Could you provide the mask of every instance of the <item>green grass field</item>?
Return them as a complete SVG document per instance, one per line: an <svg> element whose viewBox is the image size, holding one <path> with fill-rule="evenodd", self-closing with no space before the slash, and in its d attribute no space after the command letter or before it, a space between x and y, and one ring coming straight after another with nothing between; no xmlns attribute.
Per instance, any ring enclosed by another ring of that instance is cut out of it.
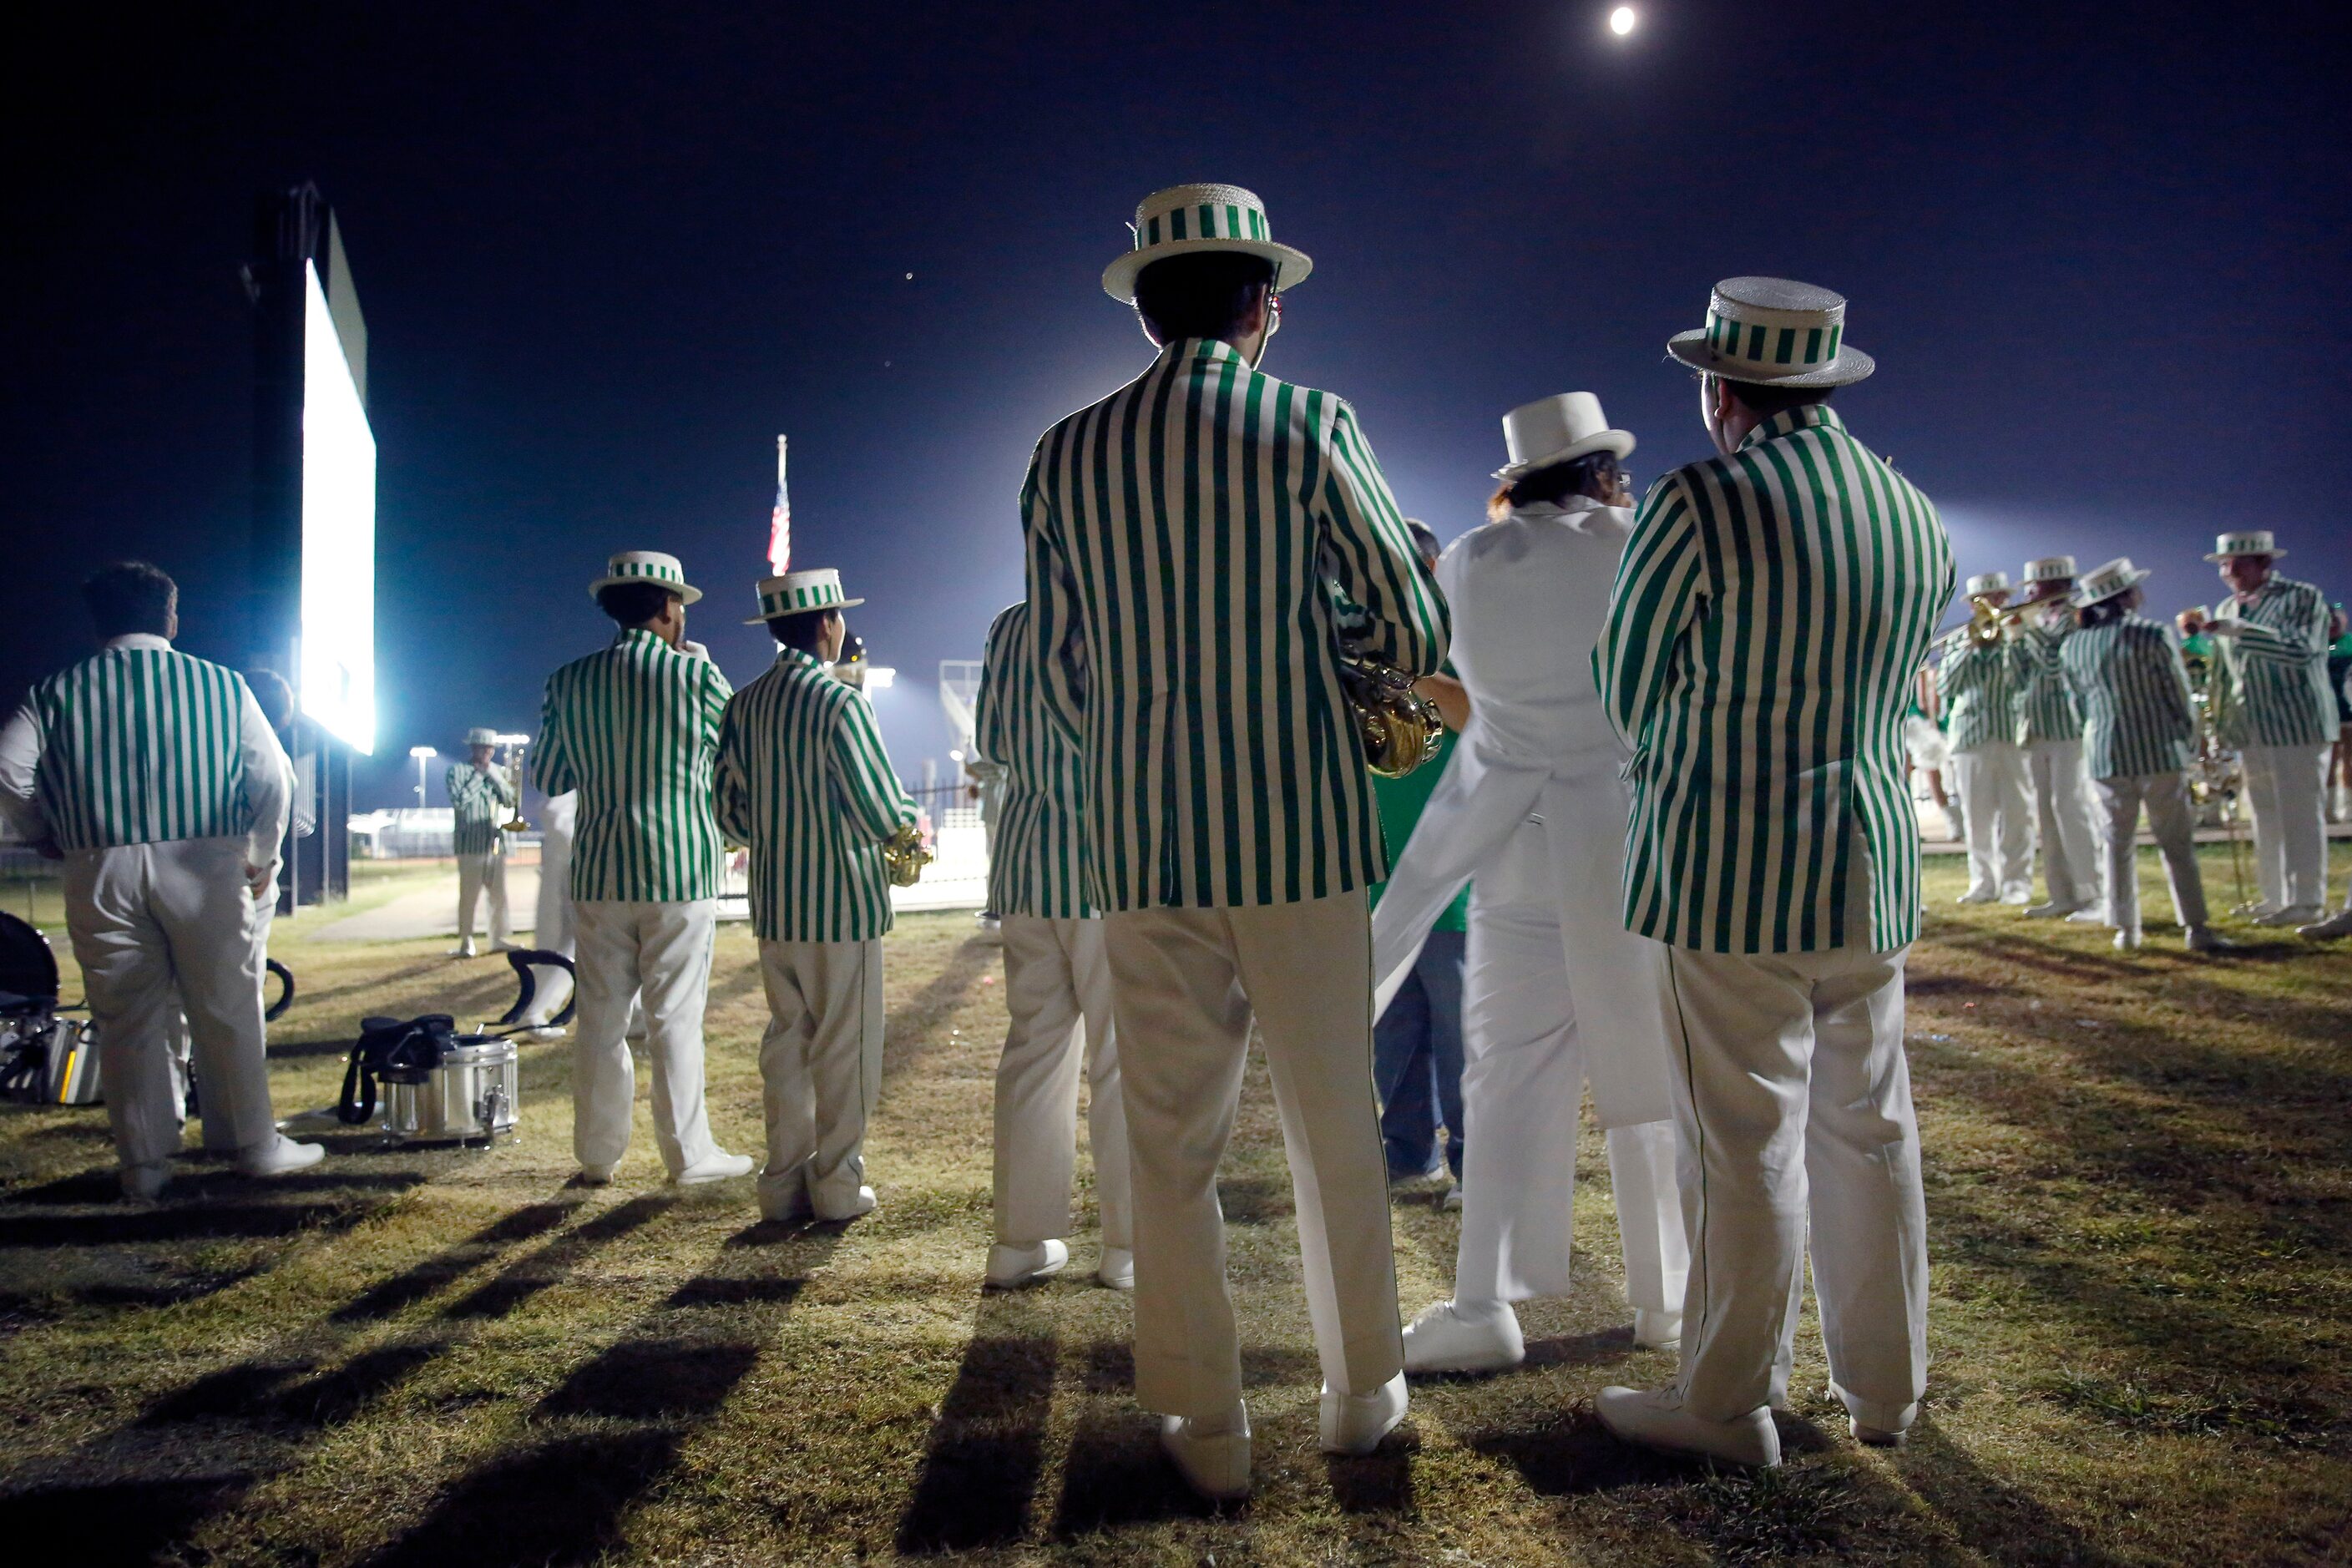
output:
<svg viewBox="0 0 2352 1568"><path fill-rule="evenodd" d="M662 1184L645 1123L614 1188L571 1187L566 1044L525 1047L522 1135L489 1152L394 1148L344 1131L320 1172L263 1184L191 1160L162 1208L118 1205L101 1111L0 1109L0 1541L16 1562L318 1564L827 1563L952 1553L997 1563L2352 1563L2352 950L2270 939L2221 961L2193 958L2153 922L2145 952L2116 954L2103 931L1953 907L1958 862L1930 863L1931 924L1912 962L1911 1047L1925 1133L1934 1271L1932 1387L1915 1442L1894 1454L1857 1449L1834 1418L1809 1323L1780 1473L1723 1476L1619 1448L1590 1415L1599 1385L1667 1377L1671 1359L1632 1347L1599 1141L1590 1133L1576 1226L1587 1269L1572 1297L1526 1308L1529 1364L1503 1377L1422 1384L1402 1437L1369 1459L1328 1460L1314 1450L1315 1364L1296 1267L1292 1203L1263 1069L1254 1071L1223 1184L1257 1445L1255 1500L1219 1514L1188 1498L1130 1400L1127 1299L1093 1286L1090 1215L1066 1279L1021 1295L985 1296L991 1079L1003 1022L998 951L961 915L909 919L890 941L888 1077L868 1148L881 1209L845 1228L759 1224L747 1184L681 1194ZM302 989L272 1043L280 1114L330 1103L354 1021L364 1012L495 1015L512 996L503 964L446 961L441 942L324 945L306 912L274 940ZM720 936L710 1006L709 1100L722 1142L759 1149L754 1045L764 1011L742 927ZM1455 1226L1425 1190L1399 1200L1395 1232L1406 1313L1445 1293ZM362 897L390 897L421 871L372 874ZM2231 901L2227 858L2207 856L2217 905ZM2167 910L2152 857L2143 856L2147 910Z"/></svg>

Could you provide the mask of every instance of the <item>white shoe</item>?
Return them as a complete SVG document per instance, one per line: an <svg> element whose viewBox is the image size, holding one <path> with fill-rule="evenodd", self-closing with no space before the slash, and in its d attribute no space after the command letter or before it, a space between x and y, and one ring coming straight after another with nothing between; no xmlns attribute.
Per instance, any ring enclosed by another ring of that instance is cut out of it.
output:
<svg viewBox="0 0 2352 1568"><path fill-rule="evenodd" d="M2080 912L2093 907L2089 901L2063 902L2053 900L2043 903L2028 906L2023 912L2027 918L2044 919L2071 919Z"/></svg>
<svg viewBox="0 0 2352 1568"><path fill-rule="evenodd" d="M1213 1501L1238 1500L1250 1495L1251 1436L1244 1406L1237 1401L1232 1413L1213 1430L1201 1430L1193 1420L1171 1415L1163 1417L1160 1436L1163 1450L1196 1492Z"/></svg>
<svg viewBox="0 0 2352 1568"><path fill-rule="evenodd" d="M1501 1302L1466 1311L1449 1300L1429 1307L1403 1329L1402 1338L1405 1370L1415 1373L1496 1372L1517 1366L1525 1359L1524 1336L1510 1305Z"/></svg>
<svg viewBox="0 0 2352 1568"><path fill-rule="evenodd" d="M257 1177L271 1176L305 1169L320 1163L327 1152L321 1144L299 1142L279 1134L273 1134L268 1142L238 1152L235 1164L241 1174Z"/></svg>
<svg viewBox="0 0 2352 1568"><path fill-rule="evenodd" d="M815 1212L820 1220L831 1223L844 1222L859 1217L873 1211L877 1205L878 1201L874 1188L869 1185L861 1185L851 1204L845 1212L828 1213L820 1205Z"/></svg>
<svg viewBox="0 0 2352 1568"><path fill-rule="evenodd" d="M1461 1210L1464 1205L1464 1191L1461 1184L1457 1181L1452 1184L1440 1204L1441 1212L1455 1212Z"/></svg>
<svg viewBox="0 0 2352 1568"><path fill-rule="evenodd" d="M2017 888L2001 894L1999 901L2005 905L2026 907L2032 902L2031 890L2027 888Z"/></svg>
<svg viewBox="0 0 2352 1568"><path fill-rule="evenodd" d="M2208 926L2198 925L2186 928L2184 933L2184 946L2188 952L2205 953L2228 952L2235 949L2237 944L2220 937Z"/></svg>
<svg viewBox="0 0 2352 1568"><path fill-rule="evenodd" d="M2142 944L2142 932L2136 930L2117 930L2114 934L2113 944L2117 951L2137 951Z"/></svg>
<svg viewBox="0 0 2352 1568"><path fill-rule="evenodd" d="M563 1039L568 1032L563 1028L548 1025L542 1025L521 1030L520 1037L527 1041L537 1043Z"/></svg>
<svg viewBox="0 0 2352 1568"><path fill-rule="evenodd" d="M447 956L455 958L471 959L478 956L475 944L468 939L449 951Z"/></svg>
<svg viewBox="0 0 2352 1568"><path fill-rule="evenodd" d="M1772 1468L1780 1462L1780 1440L1768 1406L1761 1406L1733 1421L1709 1421L1685 1411L1680 1397L1669 1390L1639 1390L1614 1385L1603 1388L1596 1398L1596 1413L1608 1429L1622 1439L1650 1447L1711 1458L1751 1468Z"/></svg>
<svg viewBox="0 0 2352 1568"><path fill-rule="evenodd" d="M2071 923L2097 924L2102 925L2110 923L2105 904L2094 900L2064 917Z"/></svg>
<svg viewBox="0 0 2352 1568"><path fill-rule="evenodd" d="M2277 911L2280 906L2265 900L2252 900L2237 905L2231 910L2231 916L2255 921L2259 921Z"/></svg>
<svg viewBox="0 0 2352 1568"><path fill-rule="evenodd" d="M1636 1308L1634 1315L1634 1342L1639 1346L1654 1349L1669 1348L1678 1344L1683 1332L1683 1314L1677 1311Z"/></svg>
<svg viewBox="0 0 2352 1568"><path fill-rule="evenodd" d="M754 1163L751 1156L728 1153L722 1150L714 1150L712 1153L676 1173L670 1179L678 1185L699 1184L732 1179L751 1173Z"/></svg>
<svg viewBox="0 0 2352 1568"><path fill-rule="evenodd" d="M510 952L524 951L519 945L505 940L493 940L489 946L489 951L495 954L503 954Z"/></svg>
<svg viewBox="0 0 2352 1568"><path fill-rule="evenodd" d="M2272 928L2297 927L2315 922L2325 917L2326 911L2316 905L2295 905L2282 908L2255 919L2252 923L2262 927Z"/></svg>
<svg viewBox="0 0 2352 1568"><path fill-rule="evenodd" d="M583 1185L595 1187L607 1186L613 1182L615 1167L612 1164L601 1164L583 1163L579 1168L577 1179Z"/></svg>
<svg viewBox="0 0 2352 1568"><path fill-rule="evenodd" d="M151 1203L157 1201L169 1184L172 1173L168 1160L123 1166L119 1173L124 1198L131 1202Z"/></svg>
<svg viewBox="0 0 2352 1568"><path fill-rule="evenodd" d="M1378 1389L1365 1395L1340 1394L1325 1385L1320 1394L1318 1430L1320 1449L1328 1454L1369 1455L1402 1419L1410 1403L1403 1373L1399 1373Z"/></svg>
<svg viewBox="0 0 2352 1568"><path fill-rule="evenodd" d="M1135 1285L1134 1258L1132 1248L1104 1247L1096 1278L1103 1286L1116 1290L1131 1291Z"/></svg>
<svg viewBox="0 0 2352 1568"><path fill-rule="evenodd" d="M1061 1240L1049 1238L1033 1246L1020 1247L1001 1244L992 1245L985 1271L985 1283L989 1289L1012 1289L1039 1283L1061 1272L1069 1258L1067 1245Z"/></svg>
<svg viewBox="0 0 2352 1568"><path fill-rule="evenodd" d="M2328 940L2352 935L2352 906L2345 910L2326 920L2298 927L2298 934L2305 938L2319 940Z"/></svg>
<svg viewBox="0 0 2352 1568"><path fill-rule="evenodd" d="M1916 1401L1903 1407L1893 1427L1879 1427L1864 1423L1849 1412L1849 1430L1854 1440L1867 1446L1884 1447L1899 1447L1906 1445L1909 1429L1916 1420L1920 1407ZM1828 1389L1829 1396L1843 1405L1848 1397L1832 1381Z"/></svg>
<svg viewBox="0 0 2352 1568"><path fill-rule="evenodd" d="M1960 904L1986 904L1998 901L2000 896L1994 889L1972 889L1957 897L1955 902Z"/></svg>

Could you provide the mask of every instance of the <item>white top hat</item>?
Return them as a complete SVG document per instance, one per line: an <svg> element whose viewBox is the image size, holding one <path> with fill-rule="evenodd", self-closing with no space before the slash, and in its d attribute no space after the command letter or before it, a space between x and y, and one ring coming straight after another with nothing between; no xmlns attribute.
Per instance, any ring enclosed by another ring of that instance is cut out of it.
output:
<svg viewBox="0 0 2352 1568"><path fill-rule="evenodd" d="M1628 432L1610 428L1597 396L1588 392L1573 392L1546 397L1511 410L1502 420L1509 462L1493 477L1512 481L1538 469L1606 449L1621 460L1633 450L1636 439Z"/></svg>
<svg viewBox="0 0 2352 1568"><path fill-rule="evenodd" d="M681 563L676 556L654 551L627 551L611 556L606 574L589 585L592 597L609 586L639 582L654 583L677 594L684 605L693 605L702 596L701 592L686 582Z"/></svg>
<svg viewBox="0 0 2352 1568"><path fill-rule="evenodd" d="M1714 289L1705 329L1677 334L1668 344L1669 354L1690 367L1735 381L1799 387L1838 386L1858 382L1874 373L1875 361L1861 351L1842 345L1846 300L1831 290L1788 279L1748 276L1723 280Z"/></svg>
<svg viewBox="0 0 2352 1568"><path fill-rule="evenodd" d="M2223 532L2218 536L2214 551L2204 557L2209 562L2218 562L2240 555L2282 556L2287 552L2274 545L2273 531L2268 530L2249 530Z"/></svg>
<svg viewBox="0 0 2352 1568"><path fill-rule="evenodd" d="M2148 572L2135 568L2128 557L2120 557L2103 564L2083 577L2074 589L2073 601L2078 606L2086 607L2131 589L2150 576Z"/></svg>
<svg viewBox="0 0 2352 1568"><path fill-rule="evenodd" d="M2074 578L2078 575L2075 558L2071 555L2058 555L2027 562L2022 570L2022 581L2029 584Z"/></svg>
<svg viewBox="0 0 2352 1568"><path fill-rule="evenodd" d="M744 621L743 625L761 625L772 618L856 606L866 602L864 598L845 598L837 569L823 568L792 572L761 579L757 589L761 614Z"/></svg>
<svg viewBox="0 0 2352 1568"><path fill-rule="evenodd" d="M466 742L468 746L484 745L496 746L499 742L499 733L490 728L476 726L469 729L466 736Z"/></svg>
<svg viewBox="0 0 2352 1568"><path fill-rule="evenodd" d="M1964 590L1966 596L1973 598L1982 595L2008 593L2011 585L2007 574L2001 570L1975 574L1968 579Z"/></svg>
<svg viewBox="0 0 2352 1568"><path fill-rule="evenodd" d="M1167 188L1148 195L1136 210L1131 251L1113 261L1101 275L1104 288L1116 300L1132 302L1137 277L1150 263L1169 257L1201 252L1223 251L1258 256L1276 265L1275 289L1279 292L1295 287L1309 275L1313 263L1303 252L1273 241L1264 205L1255 194L1237 185L1193 183Z"/></svg>

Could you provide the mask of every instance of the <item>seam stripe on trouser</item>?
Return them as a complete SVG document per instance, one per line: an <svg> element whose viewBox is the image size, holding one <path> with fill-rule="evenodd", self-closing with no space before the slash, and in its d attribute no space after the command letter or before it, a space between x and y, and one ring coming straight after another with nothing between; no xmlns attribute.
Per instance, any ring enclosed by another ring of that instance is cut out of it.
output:
<svg viewBox="0 0 2352 1568"><path fill-rule="evenodd" d="M997 1242L1029 1246L1070 1231L1078 1089L1082 1071L1089 1090L1088 1127L1104 1247L1132 1246L1128 1145L1108 963L1100 920L1004 914L1001 921L1009 1026L994 1083L993 1228Z"/></svg>
<svg viewBox="0 0 2352 1568"><path fill-rule="evenodd" d="M672 1175L714 1153L704 1096L703 1022L715 926L716 900L682 901L580 900L574 910L579 1004L574 1028L574 1155L584 1165L615 1165L626 1152L633 1118L635 1067L625 1037L634 996L642 996L652 1072L652 1119L660 1158Z"/></svg>
<svg viewBox="0 0 2352 1568"><path fill-rule="evenodd" d="M1255 1008L1283 1128L1296 1201L1304 1282L1325 1382L1340 1394L1371 1393L1402 1370L1384 1163L1370 1075L1370 930L1365 894L1360 891L1283 906L1146 909L1105 916L1133 1177L1136 1279L1134 1307L1137 1401L1150 1411L1203 1418L1225 1414L1241 1396L1240 1366L1214 1175L1232 1131Z"/></svg>
<svg viewBox="0 0 2352 1568"><path fill-rule="evenodd" d="M772 1213L793 1205L803 1194L819 1218L839 1218L853 1214L865 1175L862 1144L880 1086L885 1034L881 941L877 938L851 942L760 942L760 972L771 1015L759 1048L767 1150L758 1186Z"/></svg>

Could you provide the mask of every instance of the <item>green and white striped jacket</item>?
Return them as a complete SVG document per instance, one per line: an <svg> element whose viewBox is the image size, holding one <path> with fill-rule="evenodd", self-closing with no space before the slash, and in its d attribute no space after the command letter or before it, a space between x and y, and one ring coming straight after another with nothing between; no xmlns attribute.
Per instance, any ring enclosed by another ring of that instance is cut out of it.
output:
<svg viewBox="0 0 2352 1568"><path fill-rule="evenodd" d="M2239 636L2214 639L2220 646L2220 662L2233 690L2220 710L2229 720L2221 738L2231 746L2326 746L2337 737L2336 705L2326 676L2330 610L2325 595L2314 584L2274 575L2250 599L2218 607L2218 613L2250 623Z"/></svg>
<svg viewBox="0 0 2352 1568"><path fill-rule="evenodd" d="M1333 896L1384 879L1387 864L1370 781L1342 686L1329 580L1368 612L1367 654L1418 677L1440 668L1450 633L1445 605L1418 562L1386 481L1344 401L1254 372L1232 347L1216 340L1178 340L1137 381L1055 425L1039 441L1023 492L1031 604L1046 711L1081 750L1091 902L1100 910L1272 905Z"/></svg>
<svg viewBox="0 0 2352 1568"><path fill-rule="evenodd" d="M454 852L458 855L504 855L506 836L499 830L515 806L515 794L501 770L493 763L487 773L475 769L468 761L448 768L445 784L454 814Z"/></svg>
<svg viewBox="0 0 2352 1568"><path fill-rule="evenodd" d="M2079 741L2084 729L2079 706L2064 674L2062 658L2063 645L2076 630L2070 617L2055 626L2021 623L2015 642L2029 679L2023 707L2022 740L2026 743Z"/></svg>
<svg viewBox="0 0 2352 1568"><path fill-rule="evenodd" d="M1967 752L1997 742L2017 744L2023 730L2025 701L2032 678L2029 663L2015 645L2005 639L1986 647L1964 638L1957 649L1947 655L1939 672L1939 687L1946 703L1947 731L1951 752Z"/></svg>
<svg viewBox="0 0 2352 1568"><path fill-rule="evenodd" d="M2181 772L2190 762L2194 721L2188 676L2172 630L2133 612L2118 619L2076 631L2063 644L2062 654L2066 679L2080 698L2084 721L2084 761L2092 778L2126 777Z"/></svg>
<svg viewBox="0 0 2352 1568"><path fill-rule="evenodd" d="M893 914L879 845L917 816L915 806L893 773L866 697L831 675L818 659L796 649L780 647L774 666L728 702L719 741L716 805L718 819L729 837L751 847L750 900L756 936L767 941L856 942L879 937L892 929Z"/></svg>
<svg viewBox="0 0 2352 1568"><path fill-rule="evenodd" d="M1024 601L1003 610L990 627L984 649L982 677L975 705L975 746L1003 769L1002 795L991 854L988 902L994 912L1053 919L1085 918L1097 912L1087 897L1082 785L1077 748L1045 715L1031 632L1031 610Z"/></svg>
<svg viewBox="0 0 2352 1568"><path fill-rule="evenodd" d="M712 809L713 767L720 720L731 691L713 663L673 649L650 630L625 629L607 648L562 667L547 682L537 752L540 787L551 795L579 791L571 877L574 900L597 901L690 901L716 897L722 846Z"/></svg>
<svg viewBox="0 0 2352 1568"><path fill-rule="evenodd" d="M1593 666L1612 723L1635 753L1626 771L1633 796L1623 884L1627 928L1675 945L1727 953L1813 952L1863 944L1888 952L1914 940L1919 913L1917 827L1905 778L1901 722L1911 684L1955 581L1948 540L1928 499L1852 437L1827 406L1786 410L1754 427L1735 454L1691 464L1660 479L1643 500L1622 562ZM1868 929L1852 923L1866 892Z"/></svg>

